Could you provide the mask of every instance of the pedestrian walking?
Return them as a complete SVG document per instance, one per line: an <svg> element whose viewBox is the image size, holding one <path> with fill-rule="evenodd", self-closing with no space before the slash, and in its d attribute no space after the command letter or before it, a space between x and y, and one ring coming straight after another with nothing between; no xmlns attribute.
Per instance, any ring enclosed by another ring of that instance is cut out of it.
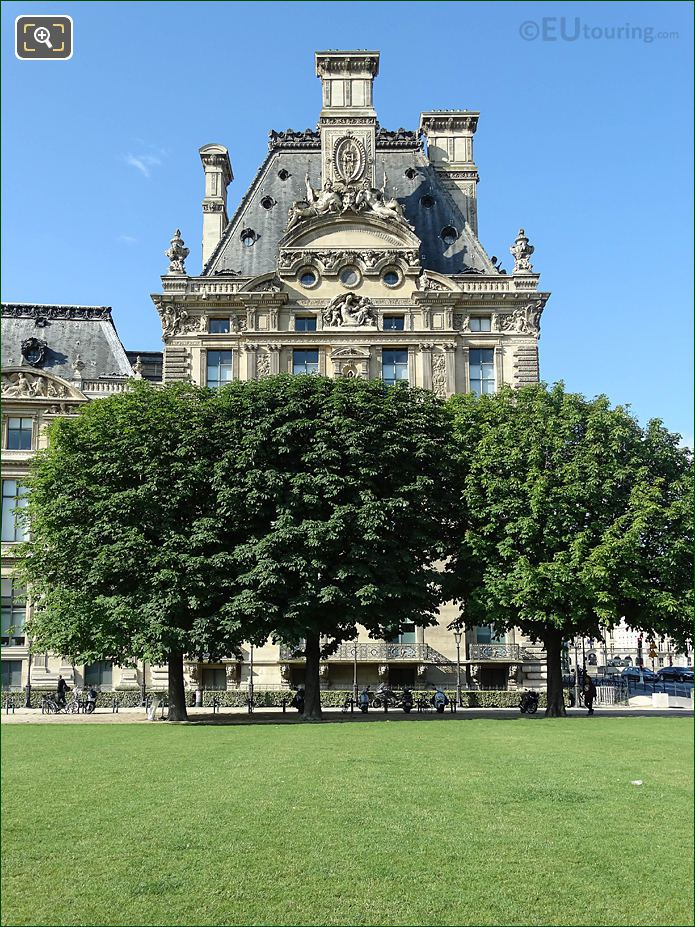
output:
<svg viewBox="0 0 695 927"><path fill-rule="evenodd" d="M587 675L584 686L584 701L585 705L588 709L588 715L593 715L594 713L593 704L596 697L597 691L596 687L592 678Z"/></svg>
<svg viewBox="0 0 695 927"><path fill-rule="evenodd" d="M66 694L71 690L64 678L60 674L57 685L57 700L62 706L66 706Z"/></svg>

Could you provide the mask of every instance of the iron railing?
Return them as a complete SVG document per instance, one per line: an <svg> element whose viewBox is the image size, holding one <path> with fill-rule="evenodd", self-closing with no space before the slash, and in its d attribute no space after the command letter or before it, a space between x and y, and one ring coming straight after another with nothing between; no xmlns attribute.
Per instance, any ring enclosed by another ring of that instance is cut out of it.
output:
<svg viewBox="0 0 695 927"><path fill-rule="evenodd" d="M357 662L371 662L390 661L450 663L442 655L425 643L391 643L375 641L371 642L348 642L339 644L336 652L326 658L327 662L353 662L356 658ZM302 644L295 646L280 644L280 660L304 660Z"/></svg>
<svg viewBox="0 0 695 927"><path fill-rule="evenodd" d="M517 644L491 643L487 644L473 644L469 645L469 660L474 661L478 660L485 661L516 662L520 661L521 653L521 647Z"/></svg>

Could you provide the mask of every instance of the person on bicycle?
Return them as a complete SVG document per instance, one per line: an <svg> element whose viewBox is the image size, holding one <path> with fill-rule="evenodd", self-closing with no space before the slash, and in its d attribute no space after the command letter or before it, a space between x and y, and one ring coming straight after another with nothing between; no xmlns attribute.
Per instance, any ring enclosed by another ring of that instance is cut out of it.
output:
<svg viewBox="0 0 695 927"><path fill-rule="evenodd" d="M64 678L60 674L57 685L57 699L60 705L64 707L66 704L66 694L71 690Z"/></svg>

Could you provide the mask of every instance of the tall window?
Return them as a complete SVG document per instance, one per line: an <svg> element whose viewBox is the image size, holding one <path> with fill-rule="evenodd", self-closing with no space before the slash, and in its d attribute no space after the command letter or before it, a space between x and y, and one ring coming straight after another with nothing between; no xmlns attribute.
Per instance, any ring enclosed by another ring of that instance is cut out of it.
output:
<svg viewBox="0 0 695 927"><path fill-rule="evenodd" d="M2 578L1 585L1 634L0 641L3 646L24 646L25 640L26 590L24 586L9 578Z"/></svg>
<svg viewBox="0 0 695 927"><path fill-rule="evenodd" d="M231 381L232 379L232 351L219 351L209 350L207 353L207 375L206 382L208 387L217 388Z"/></svg>
<svg viewBox="0 0 695 927"><path fill-rule="evenodd" d="M471 349L469 354L470 372L470 391L479 396L495 392L494 355L494 349Z"/></svg>
<svg viewBox="0 0 695 927"><path fill-rule="evenodd" d="M319 366L318 349L313 349L309 350L293 350L293 374L318 374Z"/></svg>
<svg viewBox="0 0 695 927"><path fill-rule="evenodd" d="M382 379L388 385L393 385L398 382L403 381L408 382L408 353L407 349L382 349Z"/></svg>
<svg viewBox="0 0 695 927"><path fill-rule="evenodd" d="M309 331L317 331L317 320L315 316L295 316L295 331L300 331L304 332Z"/></svg>
<svg viewBox="0 0 695 927"><path fill-rule="evenodd" d="M209 333L221 334L230 332L230 322L229 318L210 318L208 324L208 329Z"/></svg>
<svg viewBox="0 0 695 927"><path fill-rule="evenodd" d="M17 510L27 506L27 488L23 486L16 480L2 480L2 524L1 541L6 542L17 542L25 540L27 533L27 528Z"/></svg>
<svg viewBox="0 0 695 927"><path fill-rule="evenodd" d="M492 626L480 626L475 628L475 635L476 643L480 644L499 643L505 643L505 634L497 635Z"/></svg>
<svg viewBox="0 0 695 927"><path fill-rule="evenodd" d="M410 623L403 625L400 633L391 639L390 643L396 643L409 644L416 643L416 631L414 623Z"/></svg>
<svg viewBox="0 0 695 927"><path fill-rule="evenodd" d="M22 660L2 660L2 676L1 681L2 689L17 689L21 687L21 678Z"/></svg>
<svg viewBox="0 0 695 927"><path fill-rule="evenodd" d="M101 686L110 687L112 684L112 661L98 661L85 666L84 677L85 686Z"/></svg>
<svg viewBox="0 0 695 927"><path fill-rule="evenodd" d="M32 427L33 423L31 418L20 418L10 417L8 420L7 443L7 449L12 450L31 450L32 446Z"/></svg>

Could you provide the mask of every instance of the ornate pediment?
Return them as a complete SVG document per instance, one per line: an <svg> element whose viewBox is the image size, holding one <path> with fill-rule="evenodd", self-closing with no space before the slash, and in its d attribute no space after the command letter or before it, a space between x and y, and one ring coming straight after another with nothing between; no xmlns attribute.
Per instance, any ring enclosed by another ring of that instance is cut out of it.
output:
<svg viewBox="0 0 695 927"><path fill-rule="evenodd" d="M86 400L84 394L64 380L52 374L44 372L39 373L35 371L20 367L11 367L3 370L1 384L2 398L6 400L14 399L39 400L53 401Z"/></svg>

